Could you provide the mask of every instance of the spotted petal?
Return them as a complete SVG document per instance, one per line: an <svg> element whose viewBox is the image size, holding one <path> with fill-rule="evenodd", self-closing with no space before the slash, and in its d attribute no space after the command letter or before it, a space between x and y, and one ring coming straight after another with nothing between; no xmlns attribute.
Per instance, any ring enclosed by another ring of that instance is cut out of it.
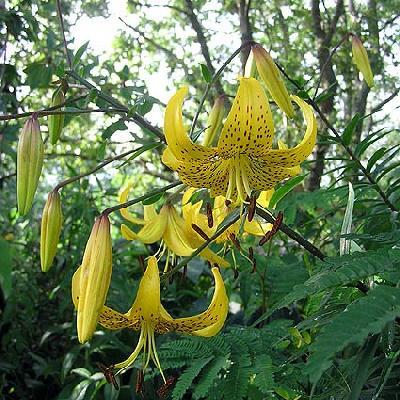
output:
<svg viewBox="0 0 400 400"><path fill-rule="evenodd" d="M240 78L240 84L231 109L224 124L218 143L219 154L224 158L231 157L238 153L246 153L256 155L271 148L274 131L272 116L268 100L260 83L255 78Z"/></svg>
<svg viewBox="0 0 400 400"><path fill-rule="evenodd" d="M311 153L316 142L317 132L317 124L316 119L311 107L303 100L296 96L291 96L293 100L297 103L302 110L307 127L303 139L298 145L293 148L287 149L272 149L262 154L262 159L267 162L273 167L277 166L280 167L289 168L298 167L300 163L304 161Z"/></svg>
<svg viewBox="0 0 400 400"><path fill-rule="evenodd" d="M139 318L133 319L124 314L118 312L109 307L104 306L102 310L98 320L99 324L108 329L115 330L119 329L128 328L136 330L140 329L141 322Z"/></svg>

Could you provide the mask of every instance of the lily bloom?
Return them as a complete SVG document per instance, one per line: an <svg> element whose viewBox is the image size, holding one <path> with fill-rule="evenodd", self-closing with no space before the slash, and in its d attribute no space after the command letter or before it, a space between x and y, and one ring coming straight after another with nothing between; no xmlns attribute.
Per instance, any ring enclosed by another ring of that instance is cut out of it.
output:
<svg viewBox="0 0 400 400"><path fill-rule="evenodd" d="M216 335L222 328L227 317L229 300L226 294L224 283L218 268L214 267L212 271L215 282L215 288L213 297L207 310L195 316L175 319L165 310L160 301L160 283L159 272L156 257L150 256L147 267L143 277L140 282L135 301L129 311L124 314L116 311L109 307L104 306L99 318L99 324L108 329L115 330L126 328L140 331L139 339L136 347L130 356L124 361L113 366L121 372L130 367L135 361L142 350L144 354L143 370L147 367L151 359L158 368L165 381L155 344L155 333L161 334L171 332L178 332L191 335L207 337ZM73 299L76 303L77 290L73 291Z"/></svg>
<svg viewBox="0 0 400 400"><path fill-rule="evenodd" d="M268 99L259 81L250 77L241 77L238 90L231 109L224 124L216 147L208 147L193 143L188 136L183 122L182 107L184 99L188 91L187 87L181 88L170 100L166 108L164 122L164 132L166 140L168 146L163 155L163 162L172 169L176 171L183 182L191 187L200 188L208 188L212 197L221 195L233 201L239 198L242 202L250 195L253 190L263 191L271 189L279 182L296 174L294 168L306 159L311 153L316 141L317 123L311 107L296 95L290 97L301 109L307 126L303 139L297 146L289 149L272 149L272 142L275 131Z"/></svg>
<svg viewBox="0 0 400 400"><path fill-rule="evenodd" d="M194 208L185 213L185 220L177 211L174 205L166 203L157 214L153 205L144 206L144 217L142 220L133 216L126 208L121 210L122 217L135 224L140 224L144 226L136 233L129 228L126 224L121 224L121 232L123 237L127 240L137 240L148 245L162 240L161 257L167 249L167 257L166 270L168 266L169 259L178 256L190 256L205 240L200 238L193 230L191 225L186 222L196 213L196 209ZM230 264L206 247L199 255L209 261L224 267ZM121 191L119 199L120 203L126 202L129 189L132 185L128 185L128 187Z"/></svg>

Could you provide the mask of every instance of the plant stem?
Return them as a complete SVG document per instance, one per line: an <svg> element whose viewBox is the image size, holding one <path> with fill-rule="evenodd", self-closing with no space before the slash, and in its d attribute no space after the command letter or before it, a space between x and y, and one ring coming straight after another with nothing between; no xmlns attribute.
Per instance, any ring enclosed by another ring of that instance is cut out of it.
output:
<svg viewBox="0 0 400 400"><path fill-rule="evenodd" d="M63 39L64 49L67 61L68 66L71 70L72 68L72 64L70 56L68 52L67 43L65 35L65 31L63 18L61 6L61 1L59 0L56 1L57 5L57 10L60 23L60 26L62 34Z"/></svg>
<svg viewBox="0 0 400 400"><path fill-rule="evenodd" d="M151 197L164 192L173 188L183 183L179 181L170 184L161 188L153 190L144 195L137 198L121 204L111 207L104 209L101 214L106 215L107 215L120 209L125 208L143 201Z"/></svg>
<svg viewBox="0 0 400 400"><path fill-rule="evenodd" d="M307 95L306 101L312 106L326 126L334 135L349 155L351 159L355 162L360 170L381 197L383 201L391 211L398 212L398 208L391 202L383 191L379 186L377 182L371 174L366 169L361 162L348 145L344 143L342 137L333 125L329 121L316 102ZM291 79L289 75L285 71L278 63L277 65L280 70L288 80L300 90L305 91L295 80Z"/></svg>
<svg viewBox="0 0 400 400"><path fill-rule="evenodd" d="M206 89L202 97L196 113L193 119L192 125L190 131L190 137L192 137L196 126L197 121L206 99L213 84L218 80L223 71L232 60L245 48L255 43L256 42L249 41L242 44L223 64L213 76L210 82L206 84Z"/></svg>
<svg viewBox="0 0 400 400"><path fill-rule="evenodd" d="M105 93L98 89L92 84L85 79L79 76L75 71L71 70L66 72L67 74L87 88L95 91L99 97L106 101L114 107L122 111L126 112L131 119L139 126L144 129L151 131L155 135L161 140L164 141L165 139L163 134L161 130L156 127L152 125L136 112L132 112L125 106L117 100Z"/></svg>
<svg viewBox="0 0 400 400"><path fill-rule="evenodd" d="M322 261L326 257L320 250L311 243L304 238L299 234L286 225L287 224L282 223L279 229L289 237L301 245L305 249L313 255L317 257ZM261 208L256 206L256 213L262 218L266 221L273 224L275 222L275 218L270 214Z"/></svg>
<svg viewBox="0 0 400 400"><path fill-rule="evenodd" d="M79 175L70 178L59 183L54 187L53 191L57 191L64 187L65 186L78 180L79 180L84 177L92 174L96 172L105 166L112 162L123 158L141 149L141 147L137 148L139 149L133 149L108 159L99 164L95 167L94 168Z"/></svg>

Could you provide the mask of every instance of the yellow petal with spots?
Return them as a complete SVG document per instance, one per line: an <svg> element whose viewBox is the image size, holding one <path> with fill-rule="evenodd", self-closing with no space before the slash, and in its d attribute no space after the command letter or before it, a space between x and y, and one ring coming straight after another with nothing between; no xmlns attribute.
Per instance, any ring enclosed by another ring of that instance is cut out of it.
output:
<svg viewBox="0 0 400 400"><path fill-rule="evenodd" d="M125 314L120 313L105 305L102 310L98 321L101 326L108 329L112 330L116 330L126 328L137 330L140 328L140 319L131 319Z"/></svg>
<svg viewBox="0 0 400 400"><path fill-rule="evenodd" d="M246 153L255 155L264 152L272 147L272 140L274 133L274 126L268 100L260 83L255 78L240 78L240 84L231 109L224 124L218 143L219 154L224 158L231 157L238 153Z"/></svg>
<svg viewBox="0 0 400 400"><path fill-rule="evenodd" d="M229 303L228 297L227 297L223 280L218 268L212 268L215 284L214 294L208 309L202 313L191 317L176 319L172 321L163 321L170 330L202 336L211 336L216 334L223 326L227 316ZM207 330L205 329L212 326L215 327L211 330Z"/></svg>
<svg viewBox="0 0 400 400"><path fill-rule="evenodd" d="M316 142L317 132L317 124L315 116L312 110L311 106L297 96L291 96L294 101L298 104L302 111L307 126L306 131L302 140L298 145L293 148L287 149L276 149L267 151L262 155L262 159L269 162L268 163L273 167L277 166L287 168L299 166L299 164L305 160L311 153ZM294 171L292 175L296 175Z"/></svg>
<svg viewBox="0 0 400 400"><path fill-rule="evenodd" d="M281 150L286 150L288 149L288 145L281 140L278 140L278 148ZM301 173L302 170L299 164L298 166L292 167L291 170L293 171L294 175L297 175Z"/></svg>
<svg viewBox="0 0 400 400"><path fill-rule="evenodd" d="M206 158L214 157L216 152L215 149L209 148L199 145L194 144L189 138L183 123L182 108L183 102L188 92L188 87L183 87L171 98L166 107L164 121L164 133L168 147L177 160L182 161L190 160L193 158L199 160L208 159Z"/></svg>

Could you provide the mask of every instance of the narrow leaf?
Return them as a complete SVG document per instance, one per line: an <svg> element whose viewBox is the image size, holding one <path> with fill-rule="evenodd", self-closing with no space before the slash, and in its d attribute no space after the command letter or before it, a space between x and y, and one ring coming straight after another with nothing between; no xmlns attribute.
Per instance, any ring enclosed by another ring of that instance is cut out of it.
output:
<svg viewBox="0 0 400 400"><path fill-rule="evenodd" d="M201 72L204 79L207 83L210 83L212 79L212 75L208 68L205 64L200 64Z"/></svg>
<svg viewBox="0 0 400 400"><path fill-rule="evenodd" d="M347 126L346 126L342 135L343 142L345 145L349 145L351 141L352 136L355 129L360 120L362 119L359 113L356 113L353 117L352 119Z"/></svg>

